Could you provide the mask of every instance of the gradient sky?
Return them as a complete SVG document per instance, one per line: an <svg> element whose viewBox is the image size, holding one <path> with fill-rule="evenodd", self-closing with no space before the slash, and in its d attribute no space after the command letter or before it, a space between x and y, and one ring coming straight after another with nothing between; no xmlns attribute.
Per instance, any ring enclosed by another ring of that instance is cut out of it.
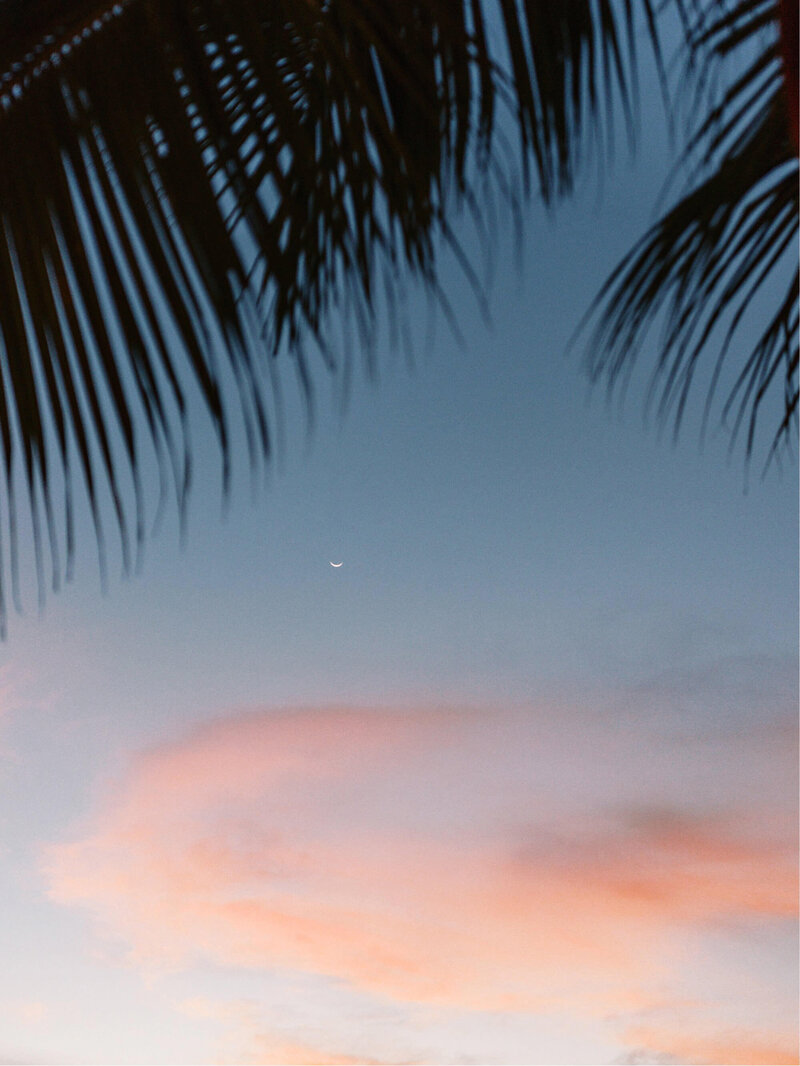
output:
<svg viewBox="0 0 800 1066"><path fill-rule="evenodd" d="M284 452L253 500L242 450L227 518L220 519L218 461L198 419L197 475L183 552L172 513L147 548L142 574L101 595L89 536L79 554L76 580L37 617L32 593L0 653L0 1062L474 1063L797 1062L797 514L795 465L759 477L763 446L745 486L741 448L731 457L715 422L701 452L699 396L676 447L641 420L644 374L620 411L589 390L565 344L605 275L647 223L667 162L654 134L632 168L620 161L600 195L589 177L577 199L548 219L534 202L527 213L524 273L517 273L509 227L497 237L489 327L455 266L443 273L467 345L458 345L439 316L428 340L425 300L410 301L415 367L381 341L376 385L356 370L345 415L338 384L319 372L315 431L305 443L297 397L287 390Z"/></svg>

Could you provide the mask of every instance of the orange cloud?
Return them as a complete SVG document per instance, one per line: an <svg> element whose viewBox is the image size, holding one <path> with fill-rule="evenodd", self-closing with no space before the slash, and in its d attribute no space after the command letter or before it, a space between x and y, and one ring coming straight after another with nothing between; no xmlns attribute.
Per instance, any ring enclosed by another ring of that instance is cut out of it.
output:
<svg viewBox="0 0 800 1066"><path fill-rule="evenodd" d="M349 1066L356 1063L366 1066L379 1060L367 1059L289 1039L284 1032L265 1030L252 1001L216 1001L201 997L182 1000L175 1004L176 1009L189 1017L220 1022L227 1026L227 1041L223 1043L223 1049L214 1055L214 1060L221 1063L254 1064L289 1066Z"/></svg>
<svg viewBox="0 0 800 1066"><path fill-rule="evenodd" d="M752 1066L756 1064L769 1064L773 1066L796 1066L800 1052L796 1035L763 1033L733 1028L720 1033L681 1031L669 1028L636 1027L628 1031L626 1038L632 1044L659 1049L658 1054L671 1057L675 1062L701 1064L725 1064L729 1066Z"/></svg>
<svg viewBox="0 0 800 1066"><path fill-rule="evenodd" d="M78 839L49 848L45 863L54 899L91 908L106 930L128 942L134 962L177 967L202 960L243 967L286 968L333 976L371 993L395 1000L485 1011L573 1010L598 1015L641 1010L659 1001L675 969L686 962L681 931L731 919L757 922L793 916L798 906L793 819L749 792L746 774L728 782L708 746L658 754L642 729L614 735L609 748L607 723L552 709L483 712L347 710L252 713L213 723L142 755ZM304 1052L282 1050L279 1061L303 1061Z"/></svg>
<svg viewBox="0 0 800 1066"><path fill-rule="evenodd" d="M49 1012L45 1003L37 1000L29 1000L17 999L13 1000L0 1001L0 1017L4 1016L26 1024L35 1025L41 1022Z"/></svg>

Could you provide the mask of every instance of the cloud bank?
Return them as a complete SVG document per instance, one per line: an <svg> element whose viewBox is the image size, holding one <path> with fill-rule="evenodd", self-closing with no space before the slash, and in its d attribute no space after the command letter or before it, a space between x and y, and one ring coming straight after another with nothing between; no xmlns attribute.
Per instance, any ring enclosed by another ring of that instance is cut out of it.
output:
<svg viewBox="0 0 800 1066"><path fill-rule="evenodd" d="M723 729L690 742L679 730L665 737L657 716L647 709L610 720L601 709L552 705L509 709L353 708L262 709L221 718L140 755L72 840L48 847L44 863L53 899L90 909L104 933L125 943L131 962L152 970L208 965L325 975L382 1000L464 1012L561 1012L613 1021L624 1044L699 1062L726 1043L718 1032L693 1034L680 1017L680 975L703 931L729 925L758 929L791 922L798 910L794 813L786 804L793 773L790 719L782 715L745 735ZM791 1018L784 1032L737 1031L724 1061L786 1061L793 1052ZM734 1032L729 1003L720 1006L719 1029ZM735 1058L737 1046L762 1057ZM337 1050L328 1061L349 1061Z"/></svg>

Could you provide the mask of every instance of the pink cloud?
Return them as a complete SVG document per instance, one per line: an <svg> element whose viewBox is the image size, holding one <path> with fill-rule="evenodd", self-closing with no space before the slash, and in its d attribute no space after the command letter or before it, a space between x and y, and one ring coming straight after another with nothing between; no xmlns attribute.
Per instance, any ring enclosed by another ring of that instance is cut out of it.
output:
<svg viewBox="0 0 800 1066"><path fill-rule="evenodd" d="M757 923L792 917L798 906L793 817L760 782L785 770L786 745L762 744L772 764L767 773L757 754L749 770L726 776L731 737L692 748L652 743L647 727L631 721L617 733L596 716L562 707L489 711L336 709L249 713L213 722L142 755L75 840L48 848L45 864L53 899L90 908L106 931L126 942L139 965L177 967L207 961L232 966L300 970L337 977L366 992L399 1001L484 1011L571 1010L594 1015L638 1011L660 1002L675 972L687 962L681 932L731 920Z"/></svg>
<svg viewBox="0 0 800 1066"><path fill-rule="evenodd" d="M630 1029L625 1036L631 1044L660 1049L656 1054L681 1063L712 1064L724 1063L728 1066L749 1066L760 1063L776 1066L796 1066L800 1050L796 1033L776 1034L732 1027L719 1032L699 1031L692 1029L681 1031L677 1028L638 1026Z"/></svg>
<svg viewBox="0 0 800 1066"><path fill-rule="evenodd" d="M48 1007L44 1002L37 1000L14 999L4 1001L0 1000L0 1018L5 1017L25 1024L36 1025L42 1021L48 1014Z"/></svg>
<svg viewBox="0 0 800 1066"><path fill-rule="evenodd" d="M380 1066L380 1060L363 1058L329 1051L302 1043L285 1041L270 1034L259 1034L252 1042L249 1052L242 1058L237 1059L238 1062L259 1064L259 1066L296 1066Z"/></svg>

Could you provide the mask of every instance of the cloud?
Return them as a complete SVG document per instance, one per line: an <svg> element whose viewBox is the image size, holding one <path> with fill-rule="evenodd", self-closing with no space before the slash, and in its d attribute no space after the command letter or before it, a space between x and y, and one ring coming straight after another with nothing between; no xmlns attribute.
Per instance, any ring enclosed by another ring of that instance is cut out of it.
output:
<svg viewBox="0 0 800 1066"><path fill-rule="evenodd" d="M648 1048L660 1048L651 1058L640 1058L640 1062L666 1062L704 1064L724 1063L728 1066L748 1066L755 1063L768 1063L774 1066L796 1066L800 1051L795 1033L777 1034L743 1029L733 1026L721 1031L704 1032L691 1029L682 1032L675 1028L657 1028L639 1027L628 1032L627 1038L634 1042L641 1041Z"/></svg>
<svg viewBox="0 0 800 1066"><path fill-rule="evenodd" d="M220 1063L262 1064L268 1066L273 1063L282 1066L348 1066L353 1063L360 1063L364 1066L380 1061L328 1049L291 1039L286 1032L276 1027L269 1030L265 1028L256 1005L251 1001L217 1001L202 997L194 997L175 1004L177 1010L191 1018L221 1022L227 1025L227 1038L223 1043L223 1049L213 1057Z"/></svg>
<svg viewBox="0 0 800 1066"><path fill-rule="evenodd" d="M40 1023L48 1013L47 1005L40 1000L15 999L0 1001L0 1018L4 1017L28 1025L34 1025Z"/></svg>
<svg viewBox="0 0 800 1066"><path fill-rule="evenodd" d="M283 1041L280 1037L276 1037L271 1034L260 1034L252 1043L249 1052L242 1058L235 1061L246 1063L257 1063L262 1066L333 1066L380 1066L380 1060L335 1053L301 1043Z"/></svg>
<svg viewBox="0 0 800 1066"><path fill-rule="evenodd" d="M48 847L44 863L53 899L90 908L107 934L123 939L138 966L171 968L210 963L252 969L285 969L327 975L385 1000L476 1011L574 1011L594 1017L640 1011L657 1004L687 957L682 933L726 922L770 923L796 914L797 896L793 815L762 782L786 772L794 753L768 736L730 764L737 740L726 734L694 746L652 743L652 724L645 713L611 722L596 708L548 707L485 710L337 708L250 712L215 721L141 755L73 840ZM287 1043L275 1061L302 1061L305 1050L288 1056ZM673 1049L632 1034L630 1044Z"/></svg>
<svg viewBox="0 0 800 1066"><path fill-rule="evenodd" d="M642 1046L635 1046L628 1051L616 1057L610 1066L677 1066L681 1061L670 1054L656 1051L650 1048Z"/></svg>

